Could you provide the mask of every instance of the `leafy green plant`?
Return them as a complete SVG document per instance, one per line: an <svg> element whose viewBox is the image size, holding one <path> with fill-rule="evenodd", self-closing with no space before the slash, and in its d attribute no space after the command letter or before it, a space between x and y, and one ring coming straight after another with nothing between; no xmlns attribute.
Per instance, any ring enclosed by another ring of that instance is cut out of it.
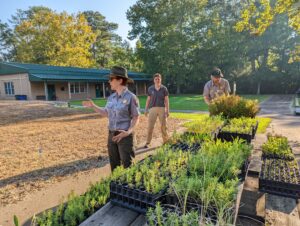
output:
<svg viewBox="0 0 300 226"><path fill-rule="evenodd" d="M283 182L287 183L300 184L300 173L298 164L296 160L291 161L287 161L280 159L265 159L264 161L264 165L263 170L264 178L271 180Z"/></svg>
<svg viewBox="0 0 300 226"><path fill-rule="evenodd" d="M13 220L14 220L14 224L15 226L19 226L19 221L16 215L14 215Z"/></svg>
<svg viewBox="0 0 300 226"><path fill-rule="evenodd" d="M205 218L207 212L211 211L212 207L216 209L216 214L218 217L219 222L231 222L233 212L228 210L233 208L237 191L237 186L239 182L238 177L237 177L244 162L250 156L251 147L241 141L237 140L233 142L222 142L219 140L215 142L211 141L206 141L198 152L190 157L188 163L188 174L181 174L177 180L172 182L168 192L176 195L183 213L186 213L186 206L188 202L193 202L201 204L202 208L201 213L203 218Z"/></svg>
<svg viewBox="0 0 300 226"><path fill-rule="evenodd" d="M177 209L173 210L168 208L161 207L159 203L157 203L155 208L149 208L146 215L148 221L148 225L153 226L197 226L201 225L205 226L218 225L232 225L232 220L230 221L226 219L219 220L221 216L220 217L219 216L217 221L213 220L210 218L206 216L204 216L197 211L193 210L186 213L182 213L181 211Z"/></svg>
<svg viewBox="0 0 300 226"><path fill-rule="evenodd" d="M188 213L184 214L181 214L177 212L173 212L167 209L162 208L159 202L158 201L155 208L150 208L147 212L146 216L148 220L149 225L152 226L198 226L199 224L199 215L197 211L192 211Z"/></svg>
<svg viewBox="0 0 300 226"><path fill-rule="evenodd" d="M51 225L52 226L73 225L77 225L81 223L98 209L106 203L109 197L110 192L109 189L110 178L98 182L91 186L87 192L84 195L78 196L73 193L69 194L66 204L60 204L58 208L54 212L53 210L49 210L45 212L40 216L36 216L33 218L32 225L47 226Z"/></svg>
<svg viewBox="0 0 300 226"><path fill-rule="evenodd" d="M222 142L219 140L215 142L210 141L206 142L202 145L201 149L188 163L189 171L197 173L201 175L204 172L209 175L216 176L222 181L224 181L227 179L231 179L238 175L240 169L244 161L250 156L251 150L250 146L243 143L239 139L232 142Z"/></svg>
<svg viewBox="0 0 300 226"><path fill-rule="evenodd" d="M226 132L244 134L252 134L253 128L256 126L257 120L254 118L240 117L242 118L233 118L227 121L229 122L222 128L222 132Z"/></svg>
<svg viewBox="0 0 300 226"><path fill-rule="evenodd" d="M286 137L280 136L276 136L268 135L267 143L266 141L262 146L262 151L264 156L266 156L283 159L293 160L294 158L294 156L290 147L288 143L288 139Z"/></svg>
<svg viewBox="0 0 300 226"><path fill-rule="evenodd" d="M219 97L215 98L209 106L209 111L211 116L217 115L221 115L226 118L232 118L249 117L254 118L259 111L259 105L257 100L250 100L234 95L226 96L224 95Z"/></svg>
<svg viewBox="0 0 300 226"><path fill-rule="evenodd" d="M265 133L267 128L271 122L271 118L257 117L258 122L259 122L258 126L257 133Z"/></svg>
<svg viewBox="0 0 300 226"><path fill-rule="evenodd" d="M131 187L136 188L144 188L148 192L155 194L167 187L167 186L172 179L176 178L180 171L184 169L186 165L188 159L189 153L180 151L173 152L168 146L164 146L156 151L156 153L150 158L145 159L143 162L134 165L129 168L125 169L122 166L117 168L114 172L112 176L112 180L119 183L127 184Z"/></svg>
<svg viewBox="0 0 300 226"><path fill-rule="evenodd" d="M190 122L185 123L184 126L187 127L188 131L200 134L209 134L209 136L212 132L216 132L224 123L224 121L221 116L212 116L214 117L209 117L205 118L202 120L197 120Z"/></svg>

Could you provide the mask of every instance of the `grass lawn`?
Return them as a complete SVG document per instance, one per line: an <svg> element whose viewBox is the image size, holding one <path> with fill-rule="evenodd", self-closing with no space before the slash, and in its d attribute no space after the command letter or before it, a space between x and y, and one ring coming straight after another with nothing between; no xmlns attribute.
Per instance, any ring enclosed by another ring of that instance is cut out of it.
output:
<svg viewBox="0 0 300 226"><path fill-rule="evenodd" d="M203 99L203 95L196 95L188 94L186 95L171 95L170 98L170 109L173 110L191 110L202 111L206 111L209 109L208 108ZM250 99L258 99L259 102L263 101L269 97L269 95L241 95L244 97ZM106 103L106 99L94 99L94 101L98 106L103 107L104 107ZM139 96L139 99L141 108L145 108L146 96ZM70 101L71 105L81 105L81 101Z"/></svg>

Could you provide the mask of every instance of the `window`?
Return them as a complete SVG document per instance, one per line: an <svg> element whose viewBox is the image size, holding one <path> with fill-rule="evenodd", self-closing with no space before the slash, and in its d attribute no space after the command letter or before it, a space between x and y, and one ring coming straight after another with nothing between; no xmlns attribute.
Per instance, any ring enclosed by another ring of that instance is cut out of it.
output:
<svg viewBox="0 0 300 226"><path fill-rule="evenodd" d="M15 93L14 86L13 82L4 82L5 90L6 95L14 95Z"/></svg>
<svg viewBox="0 0 300 226"><path fill-rule="evenodd" d="M83 83L78 82L74 83L71 83L71 88L70 86L71 90L71 93L74 94L81 93L85 93L86 91L86 83Z"/></svg>

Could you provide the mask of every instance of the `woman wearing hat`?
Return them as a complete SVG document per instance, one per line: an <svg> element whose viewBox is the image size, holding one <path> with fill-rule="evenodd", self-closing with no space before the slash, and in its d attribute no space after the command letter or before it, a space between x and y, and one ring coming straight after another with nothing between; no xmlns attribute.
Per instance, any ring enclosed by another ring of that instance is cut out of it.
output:
<svg viewBox="0 0 300 226"><path fill-rule="evenodd" d="M134 151L133 136L133 132L138 122L140 112L139 111L139 103L137 98L132 92L127 89L127 84L134 81L128 78L127 71L124 67L114 66L111 70L109 77L109 81L111 88L115 92L109 96L105 108L101 108L95 105L92 100L83 102L83 106L87 107L91 107L102 116L107 116L109 120L108 149L109 158L112 172L117 166L123 165L126 168L130 166L133 158L135 157Z"/></svg>
<svg viewBox="0 0 300 226"><path fill-rule="evenodd" d="M220 69L215 67L211 73L211 80L206 83L204 87L203 95L204 97L204 101L209 105L213 99L219 96L223 95L227 95L231 92L229 83L225 78L224 80L223 75Z"/></svg>

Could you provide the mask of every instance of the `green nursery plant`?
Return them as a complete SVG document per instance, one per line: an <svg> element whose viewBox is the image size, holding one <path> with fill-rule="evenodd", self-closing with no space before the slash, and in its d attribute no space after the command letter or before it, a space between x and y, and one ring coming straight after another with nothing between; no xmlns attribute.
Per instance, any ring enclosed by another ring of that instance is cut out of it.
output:
<svg viewBox="0 0 300 226"><path fill-rule="evenodd" d="M232 222L232 211L230 211L234 205L239 181L238 176L240 169L244 162L250 155L251 147L239 140L236 140L232 142L222 142L218 139L215 143L212 141L208 141L203 144L200 150L189 158L187 170L189 174L181 174L177 180L172 182L168 191L171 194L176 195L183 213L185 213L187 209L186 207L189 202L199 203L202 207L201 212L201 217L204 218L207 212L214 210L219 222Z"/></svg>
<svg viewBox="0 0 300 226"><path fill-rule="evenodd" d="M300 182L300 173L298 164L296 160L288 161L287 161L280 159L265 159L264 162L265 167L263 169L264 178L271 180L284 182L288 183L299 184Z"/></svg>
<svg viewBox="0 0 300 226"><path fill-rule="evenodd" d="M209 106L209 111L211 116L217 115L221 115L226 118L232 118L249 117L254 118L259 111L259 105L257 100L253 100L245 99L239 96L235 95L231 95L227 96L224 95L219 97L215 98Z"/></svg>
<svg viewBox="0 0 300 226"><path fill-rule="evenodd" d="M168 211L168 209L163 209L158 201L155 208L150 208L147 212L146 216L148 220L149 226L198 226L199 224L199 215L197 211L192 211L188 213L184 214L180 214L177 212Z"/></svg>
<svg viewBox="0 0 300 226"><path fill-rule="evenodd" d="M128 184L128 186L134 188L145 189L147 192L155 194L167 187L170 181L176 178L181 171L186 167L186 163L188 159L189 153L180 151L180 150L175 152L166 145L156 151L154 155L146 159L142 162L134 165L129 168L125 169L121 166L116 169L112 176L112 180L118 183L124 184Z"/></svg>
<svg viewBox="0 0 300 226"><path fill-rule="evenodd" d="M252 131L255 126L256 126L257 120L254 118L242 117L240 118L233 118L229 120L228 121L226 125L222 128L222 132L238 133L243 134L252 134Z"/></svg>
<svg viewBox="0 0 300 226"><path fill-rule="evenodd" d="M17 216L15 215L14 214L13 221L14 219L14 224L15 226L19 226L19 221Z"/></svg>
<svg viewBox="0 0 300 226"><path fill-rule="evenodd" d="M190 132L191 132L199 134L206 134L210 135L212 132L216 132L218 129L222 127L224 123L224 119L219 115L217 116L208 117L202 120L197 120L190 122L185 123L184 126L188 128L186 129Z"/></svg>
<svg viewBox="0 0 300 226"><path fill-rule="evenodd" d="M31 225L38 226L61 226L66 225L70 226L77 225L81 223L98 209L106 203L109 197L109 187L110 179L108 178L91 185L89 189L84 195L78 196L72 192L68 197L66 204L61 203L55 211L51 210L46 211L40 216L35 216L32 221Z"/></svg>
<svg viewBox="0 0 300 226"><path fill-rule="evenodd" d="M288 143L288 139L286 137L280 136L276 136L268 135L267 143L266 141L262 146L262 148L263 156L267 156L272 157L283 159L292 160L294 159L294 156L290 147Z"/></svg>

